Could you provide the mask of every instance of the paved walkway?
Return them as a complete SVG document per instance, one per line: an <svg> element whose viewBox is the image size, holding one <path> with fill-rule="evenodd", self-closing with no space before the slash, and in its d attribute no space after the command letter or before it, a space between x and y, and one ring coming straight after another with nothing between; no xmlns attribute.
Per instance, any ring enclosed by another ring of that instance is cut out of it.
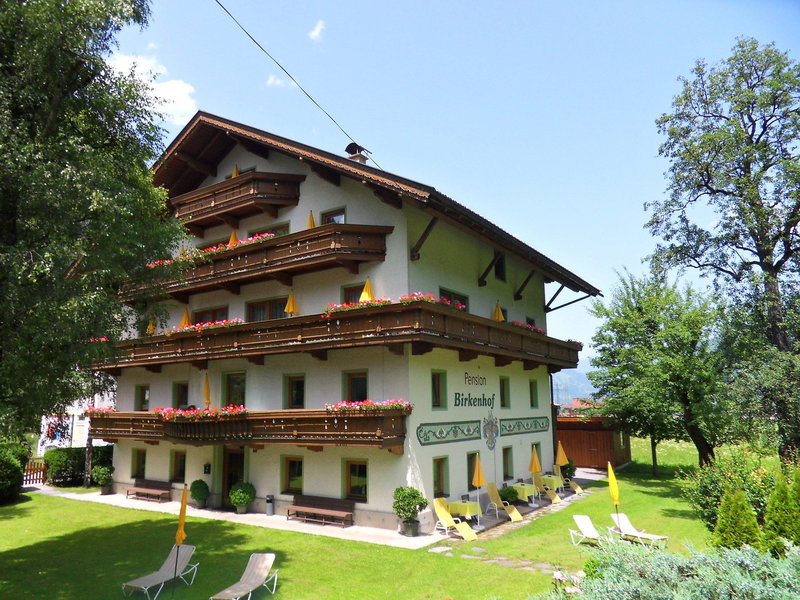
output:
<svg viewBox="0 0 800 600"><path fill-rule="evenodd" d="M449 540L462 542L439 533L423 534L417 537L406 537L393 530L354 525L349 527L325 526L293 520L287 520L285 516L277 515L269 516L259 513L237 514L233 512L210 509L198 509L192 506L187 506L187 515L192 517L226 521L250 525L297 532L409 549L418 549ZM178 515L181 503L175 501L159 503L126 498L120 494L102 495L98 492L78 493L65 491L58 488L38 484L24 488L25 492L32 492L61 497L80 501L100 503L130 509L134 509ZM479 534L479 541L493 539L509 531L525 525L544 515L564 508L581 496L569 495L561 503L554 505L547 505L524 515L523 521L518 523L504 522ZM579 469L575 478L581 485L606 476L603 471ZM448 552L451 546L445 545L441 549L435 548L431 551Z"/></svg>

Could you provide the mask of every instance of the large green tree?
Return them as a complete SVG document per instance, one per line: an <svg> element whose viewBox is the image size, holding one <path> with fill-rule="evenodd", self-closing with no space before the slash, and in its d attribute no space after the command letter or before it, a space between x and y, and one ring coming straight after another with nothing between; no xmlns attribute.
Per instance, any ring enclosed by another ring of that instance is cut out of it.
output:
<svg viewBox="0 0 800 600"><path fill-rule="evenodd" d="M657 121L660 132L666 136L659 153L670 161L668 197L646 205L652 213L646 227L662 240L653 256L656 263L693 267L714 276L735 297L746 297L753 301L753 321L759 323L759 335L778 352L795 352L795 338L791 333L786 313L786 287L796 281L800 246L800 162L800 65L771 44L761 46L755 39L739 39L730 57L711 67L698 60L690 78L682 78L682 91L674 98L672 109ZM787 456L791 448L800 446L800 430L793 425L800 417L793 402L778 403L771 417L777 422L781 454Z"/></svg>
<svg viewBox="0 0 800 600"><path fill-rule="evenodd" d="M116 340L131 323L131 313L121 305L117 294L120 284L133 274L146 278L145 262L168 254L179 235L179 225L165 215L164 192L154 189L148 165L158 152L161 135L147 87L133 76L116 73L106 62L114 47L116 35L124 25L144 25L149 14L146 0L23 0L0 3L0 302L0 433L37 429L39 417L98 390L104 379L81 368L111 352L112 344L90 341L101 337Z"/></svg>
<svg viewBox="0 0 800 600"><path fill-rule="evenodd" d="M722 433L725 411L715 401L714 393L718 382L717 359L713 343L717 309L711 301L700 296L689 287L682 291L659 275L650 275L639 278L627 274L622 276L607 305L598 300L593 303L591 313L603 321L593 337L593 345L597 353L591 364L598 369L588 374L597 391L595 397L602 400L596 409L599 414L613 418L622 430L634 435L650 438L653 457L653 472L657 472L656 447L660 441L690 439L697 449L700 464L709 464L714 456L714 448Z"/></svg>

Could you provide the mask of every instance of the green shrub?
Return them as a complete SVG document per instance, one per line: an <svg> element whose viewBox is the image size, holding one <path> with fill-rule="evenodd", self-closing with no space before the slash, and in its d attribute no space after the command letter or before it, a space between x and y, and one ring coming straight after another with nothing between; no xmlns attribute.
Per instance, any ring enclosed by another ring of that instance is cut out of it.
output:
<svg viewBox="0 0 800 600"><path fill-rule="evenodd" d="M519 495L517 490L512 486L507 487L499 489L499 494L502 500L511 504L515 502L519 499Z"/></svg>
<svg viewBox="0 0 800 600"><path fill-rule="evenodd" d="M745 545L759 547L761 535L754 511L742 490L733 486L729 486L721 502L718 513L718 520L711 539L711 544L716 547L739 548Z"/></svg>
<svg viewBox="0 0 800 600"><path fill-rule="evenodd" d="M800 550L792 545L783 560L749 547L716 550L706 553L694 553L686 556L633 544L610 544L595 550L588 550L597 561L596 575L584 577L579 584L583 594L567 595L561 589L538 597L542 599L575 598L582 600L598 600L619 599L640 600L689 599L783 600L796 599L800 593Z"/></svg>
<svg viewBox="0 0 800 600"><path fill-rule="evenodd" d="M91 477L95 484L99 486L110 486L113 482L113 467L97 465L91 469Z"/></svg>
<svg viewBox="0 0 800 600"><path fill-rule="evenodd" d="M18 458L11 450L4 448L0 448L0 504L5 504L15 499L19 494L23 483L24 475L24 470Z"/></svg>
<svg viewBox="0 0 800 600"><path fill-rule="evenodd" d="M561 465L561 473L564 478L569 479L574 478L577 468L573 460L568 458L568 465Z"/></svg>
<svg viewBox="0 0 800 600"><path fill-rule="evenodd" d="M199 501L203 501L207 499L210 494L210 490L208 485L205 481L201 479L197 479L192 482L190 486L189 493L192 499Z"/></svg>
<svg viewBox="0 0 800 600"><path fill-rule="evenodd" d="M768 502L765 517L763 530L762 549L769 552L778 557L783 556L786 548L784 540L793 540L796 536L798 525L795 512L795 503L791 501L788 485L779 468L775 477L775 485Z"/></svg>
<svg viewBox="0 0 800 600"><path fill-rule="evenodd" d="M49 485L59 486L82 485L84 476L86 455L86 448L57 448L46 451L43 458L47 466L47 481ZM92 447L92 466L99 466L112 467L114 445Z"/></svg>
<svg viewBox="0 0 800 600"><path fill-rule="evenodd" d="M409 486L395 488L393 495L393 510L397 517L404 521L409 521L416 520L420 511L427 507L429 501L416 488Z"/></svg>
<svg viewBox="0 0 800 600"><path fill-rule="evenodd" d="M252 484L245 482L238 482L232 486L229 492L229 501L235 506L245 506L251 503L255 498L255 489Z"/></svg>
<svg viewBox="0 0 800 600"><path fill-rule="evenodd" d="M800 463L795 463L793 482L789 492L793 503L795 514L795 522L799 524L795 531L795 536L793 539L794 544L800 546Z"/></svg>
<svg viewBox="0 0 800 600"><path fill-rule="evenodd" d="M681 473L680 478L682 492L708 529L712 532L717 522L717 513L726 488L731 484L742 490L753 508L759 523L763 522L767 501L774 484L774 474L761 466L758 459L740 453L727 457L718 458L713 465L694 469L689 472Z"/></svg>
<svg viewBox="0 0 800 600"><path fill-rule="evenodd" d="M16 457L24 471L24 469L31 455L31 448L29 444L26 440L18 440L0 439L0 449L4 449L10 452L14 456Z"/></svg>

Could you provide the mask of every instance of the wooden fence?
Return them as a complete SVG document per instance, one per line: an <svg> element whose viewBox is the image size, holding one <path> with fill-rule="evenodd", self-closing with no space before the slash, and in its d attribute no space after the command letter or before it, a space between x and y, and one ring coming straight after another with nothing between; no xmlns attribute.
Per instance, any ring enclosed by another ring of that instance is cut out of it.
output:
<svg viewBox="0 0 800 600"><path fill-rule="evenodd" d="M38 484L44 483L46 478L47 464L43 461L27 461L24 474L23 485Z"/></svg>

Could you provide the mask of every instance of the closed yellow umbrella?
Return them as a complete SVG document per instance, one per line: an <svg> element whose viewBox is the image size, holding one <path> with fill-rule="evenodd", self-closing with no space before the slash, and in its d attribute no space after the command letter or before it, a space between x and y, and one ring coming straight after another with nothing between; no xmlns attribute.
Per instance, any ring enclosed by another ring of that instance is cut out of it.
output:
<svg viewBox="0 0 800 600"><path fill-rule="evenodd" d="M311 229L315 227L316 227L314 219L313 212L309 210L309 214L307 224L307 229Z"/></svg>
<svg viewBox="0 0 800 600"><path fill-rule="evenodd" d="M205 406L209 407L211 404L210 390L210 386L207 372L205 375L203 387L203 393Z"/></svg>
<svg viewBox="0 0 800 600"><path fill-rule="evenodd" d="M154 320L151 318L146 329L146 334L149 335L154 335L156 331Z"/></svg>
<svg viewBox="0 0 800 600"><path fill-rule="evenodd" d="M238 244L239 240L235 229L232 229L230 237L228 242L228 246L232 246Z"/></svg>
<svg viewBox="0 0 800 600"><path fill-rule="evenodd" d="M175 537L175 546L181 546L183 542L187 537L184 529L185 525L186 511L188 496L188 488L186 484L184 484L180 509L178 527Z"/></svg>
<svg viewBox="0 0 800 600"><path fill-rule="evenodd" d="M368 278L364 286L359 299L360 302L370 301L374 300L374 298L370 278Z"/></svg>
<svg viewBox="0 0 800 600"><path fill-rule="evenodd" d="M528 470L533 474L541 473L542 469L536 448L535 446L532 446L531 456Z"/></svg>
<svg viewBox="0 0 800 600"><path fill-rule="evenodd" d="M613 503L617 508L619 504L619 489L617 480L612 466L610 462L608 462L608 469L609 491Z"/></svg>
<svg viewBox="0 0 800 600"><path fill-rule="evenodd" d="M483 471L479 455L476 455L476 457L472 480L472 485L479 488L487 484Z"/></svg>
<svg viewBox="0 0 800 600"><path fill-rule="evenodd" d="M298 309L296 303L295 296L293 290L291 290L284 309L284 313L290 315L294 315L298 313Z"/></svg>
<svg viewBox="0 0 800 600"><path fill-rule="evenodd" d="M240 173L239 172L238 166L239 165L235 164L231 175L231 178L235 178L239 176Z"/></svg>
<svg viewBox="0 0 800 600"><path fill-rule="evenodd" d="M492 314L491 319L498 322L503 322L505 319L499 299L496 304Z"/></svg>
<svg viewBox="0 0 800 600"><path fill-rule="evenodd" d="M569 462L562 445L560 441L559 441L556 455L555 464L559 466L563 466L569 464Z"/></svg>
<svg viewBox="0 0 800 600"><path fill-rule="evenodd" d="M191 319L189 312L187 307L184 312L181 322L180 321L179 327L184 328L189 326L192 324Z"/></svg>

